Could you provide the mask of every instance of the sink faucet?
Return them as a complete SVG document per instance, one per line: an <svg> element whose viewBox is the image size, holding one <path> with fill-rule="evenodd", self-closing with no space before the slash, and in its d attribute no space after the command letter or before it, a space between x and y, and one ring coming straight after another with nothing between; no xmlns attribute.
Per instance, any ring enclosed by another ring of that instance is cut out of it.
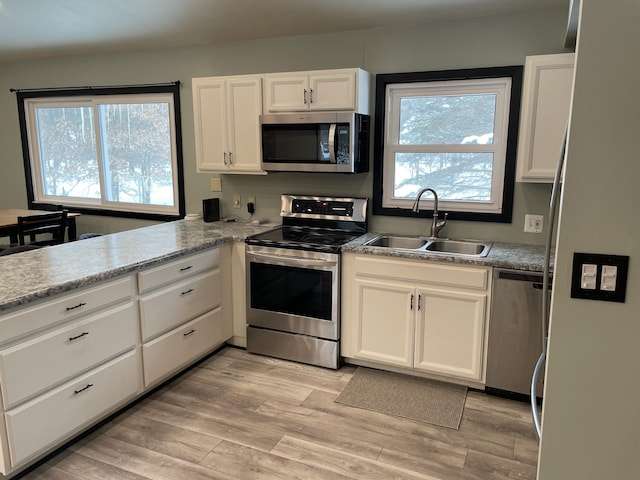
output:
<svg viewBox="0 0 640 480"><path fill-rule="evenodd" d="M446 225L447 213L444 214L444 219L439 221L438 218L438 198L437 194L435 190L431 188L422 188L418 193L416 197L412 208L413 212L418 213L419 211L419 202L422 195L426 192L430 192L434 195L434 199L433 218L431 228L431 237L437 238L440 230Z"/></svg>

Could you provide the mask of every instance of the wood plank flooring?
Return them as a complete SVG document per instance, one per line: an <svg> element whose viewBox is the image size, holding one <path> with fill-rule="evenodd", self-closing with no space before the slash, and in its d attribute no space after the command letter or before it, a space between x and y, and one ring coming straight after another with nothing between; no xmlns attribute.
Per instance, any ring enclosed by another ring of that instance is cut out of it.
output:
<svg viewBox="0 0 640 480"><path fill-rule="evenodd" d="M469 391L460 428L455 430L346 406L333 402L351 377L356 367L347 366L335 371L250 354L240 349L227 347L23 477L28 480L124 480L279 479L385 480L396 479L450 480L491 480L536 479L537 441L527 404L490 396L478 391Z"/></svg>

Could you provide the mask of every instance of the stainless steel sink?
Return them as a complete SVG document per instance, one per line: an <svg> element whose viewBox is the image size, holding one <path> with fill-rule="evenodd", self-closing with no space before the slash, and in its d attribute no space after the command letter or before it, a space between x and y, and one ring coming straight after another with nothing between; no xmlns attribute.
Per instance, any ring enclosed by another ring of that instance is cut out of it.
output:
<svg viewBox="0 0 640 480"><path fill-rule="evenodd" d="M470 240L460 240L438 239L419 237L387 235L385 234L374 238L363 245L370 246L397 249L420 251L438 254L484 257L488 254L492 244L491 242L482 242Z"/></svg>
<svg viewBox="0 0 640 480"><path fill-rule="evenodd" d="M419 249L427 244L428 240L418 237L410 237L386 235L381 235L366 243L365 245L391 248L408 249Z"/></svg>
<svg viewBox="0 0 640 480"><path fill-rule="evenodd" d="M487 243L471 241L439 240L434 240L429 242L425 249L431 252L435 252L462 255L481 256L483 257L487 255L491 247L491 243Z"/></svg>

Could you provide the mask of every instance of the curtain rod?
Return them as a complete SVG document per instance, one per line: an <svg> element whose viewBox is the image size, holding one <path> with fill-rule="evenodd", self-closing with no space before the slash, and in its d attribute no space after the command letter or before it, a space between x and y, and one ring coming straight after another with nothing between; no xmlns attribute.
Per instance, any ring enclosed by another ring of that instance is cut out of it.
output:
<svg viewBox="0 0 640 480"><path fill-rule="evenodd" d="M83 86L61 87L34 88L20 89L11 88L8 90L12 93L43 91L58 91L81 90L88 90L111 89L122 88L143 87L164 86L179 85L182 83L178 80L172 82L164 83L148 84L126 85L95 86Z"/></svg>

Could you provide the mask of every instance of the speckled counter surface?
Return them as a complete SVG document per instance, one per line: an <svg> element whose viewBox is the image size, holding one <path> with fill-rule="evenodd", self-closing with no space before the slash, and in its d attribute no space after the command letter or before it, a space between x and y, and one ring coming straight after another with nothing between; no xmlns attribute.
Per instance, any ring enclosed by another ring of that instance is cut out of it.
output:
<svg viewBox="0 0 640 480"><path fill-rule="evenodd" d="M237 222L232 223L218 222L206 223L199 219L175 221L46 248L0 257L0 312L57 294L84 287L169 260L235 240L241 241L250 235L274 228L276 224L257 225Z"/></svg>
<svg viewBox="0 0 640 480"><path fill-rule="evenodd" d="M362 245L377 236L377 233L368 233L342 247L343 252L361 253L409 259L417 259L450 263L507 268L518 270L543 272L544 259L544 246L530 245L512 243L494 242L487 257L478 257L409 250L368 246Z"/></svg>

